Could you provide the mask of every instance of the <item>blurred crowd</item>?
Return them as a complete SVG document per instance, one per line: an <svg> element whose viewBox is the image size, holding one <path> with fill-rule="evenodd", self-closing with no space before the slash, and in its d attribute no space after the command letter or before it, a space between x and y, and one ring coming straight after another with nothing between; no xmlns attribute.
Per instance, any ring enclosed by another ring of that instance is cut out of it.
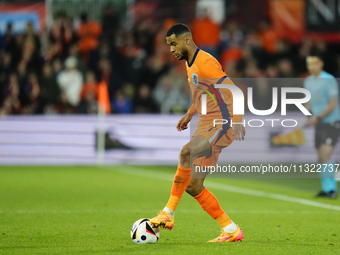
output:
<svg viewBox="0 0 340 255"><path fill-rule="evenodd" d="M132 25L121 19L119 11L112 4L104 8L101 22L93 21L88 13L83 13L75 20L71 20L64 11L58 11L52 27L36 34L31 23L27 23L25 34L13 34L12 24L8 24L6 33L0 36L0 115L19 114L68 114L73 113L94 114L98 112L99 84L103 82L107 85L110 105L112 113L182 113L187 111L190 106L190 94L184 61L176 61L165 41L166 32L177 21L170 19L157 23L151 18L140 19ZM204 12L189 24L197 46L213 55L220 61L228 75L231 79L244 78L289 78L306 77L305 59L311 50L317 49L324 57L326 70L339 77L339 61L330 50L327 44L322 40L313 41L307 37L300 45L293 45L281 38L275 31L268 20L261 21L252 28L245 28L234 22L228 20L221 25L215 24L209 17L208 13ZM268 107L266 98L271 98L270 83L262 82L255 84L245 81L238 84L245 93L248 86L254 86L254 104L259 109Z"/></svg>

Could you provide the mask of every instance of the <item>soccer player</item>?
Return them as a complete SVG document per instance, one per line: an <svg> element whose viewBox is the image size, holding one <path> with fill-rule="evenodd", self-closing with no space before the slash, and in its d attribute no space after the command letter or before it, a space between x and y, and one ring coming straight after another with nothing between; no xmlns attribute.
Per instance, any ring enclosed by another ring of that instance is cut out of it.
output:
<svg viewBox="0 0 340 255"><path fill-rule="evenodd" d="M179 157L179 162L172 186L170 198L164 209L155 217L151 219L151 224L165 228L172 229L174 225L174 214L182 196L185 191L195 198L204 210L221 225L223 229L221 235L208 242L236 242L243 239L244 235L239 226L234 223L222 209L216 197L207 189L202 185L207 174L197 174L192 170L197 166L215 166L217 162L221 150L231 144L235 138L240 141L244 139L245 133L245 127L240 123L242 120L242 115L233 115L233 98L231 92L226 88L215 89L214 86L200 81L215 78L218 84L224 83L225 84L234 85L224 71L221 65L214 57L198 48L193 41L190 29L185 24L175 24L168 31L166 37L166 41L170 48L170 52L179 60L185 60L189 83L193 98L193 104L189 110L179 121L176 127L179 132L188 128L188 124L197 112L200 118L195 132L191 141L182 147ZM201 103L202 94L212 94L207 97L207 115L202 114ZM214 126L213 119L224 119L229 120L227 124ZM234 123L231 128L231 119Z"/></svg>
<svg viewBox="0 0 340 255"><path fill-rule="evenodd" d="M317 150L319 163L322 164L327 164L327 166L322 166L320 175L321 179L322 189L317 196L318 197L337 198L337 184L334 177L336 166L331 158L332 153L340 133L340 121L339 92L338 84L335 78L330 74L324 71L323 70L323 60L318 54L312 53L306 58L307 68L310 74L306 79L304 83L304 87L311 92L311 98L309 104L306 105L312 112L313 116L308 119L306 126L311 126L315 125L315 146Z"/></svg>

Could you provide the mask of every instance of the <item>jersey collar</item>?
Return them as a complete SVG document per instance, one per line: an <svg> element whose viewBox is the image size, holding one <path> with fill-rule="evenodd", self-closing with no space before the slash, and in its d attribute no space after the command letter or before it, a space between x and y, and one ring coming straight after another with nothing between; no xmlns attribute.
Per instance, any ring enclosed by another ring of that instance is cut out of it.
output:
<svg viewBox="0 0 340 255"><path fill-rule="evenodd" d="M188 65L190 68L193 64L199 51L200 51L200 48L197 47L196 51L191 62L191 63L188 64Z"/></svg>

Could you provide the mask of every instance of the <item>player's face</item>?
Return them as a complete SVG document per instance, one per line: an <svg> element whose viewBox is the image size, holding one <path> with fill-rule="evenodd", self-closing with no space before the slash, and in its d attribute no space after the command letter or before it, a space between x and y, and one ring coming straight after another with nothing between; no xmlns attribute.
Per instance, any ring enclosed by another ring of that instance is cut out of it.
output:
<svg viewBox="0 0 340 255"><path fill-rule="evenodd" d="M175 34L170 35L172 36L166 37L167 44L170 46L170 50L178 60L183 60L183 59L187 60L188 58L187 41L188 39L186 35L181 35L177 37L176 38Z"/></svg>
<svg viewBox="0 0 340 255"><path fill-rule="evenodd" d="M309 56L306 61L307 63L307 68L310 74L313 75L317 75L322 71L323 67L323 61L316 57Z"/></svg>

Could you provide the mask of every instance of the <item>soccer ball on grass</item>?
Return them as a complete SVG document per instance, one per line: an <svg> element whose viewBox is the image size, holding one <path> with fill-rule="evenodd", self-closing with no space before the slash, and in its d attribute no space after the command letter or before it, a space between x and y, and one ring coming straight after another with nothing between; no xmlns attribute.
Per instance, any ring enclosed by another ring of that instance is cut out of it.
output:
<svg viewBox="0 0 340 255"><path fill-rule="evenodd" d="M160 232L158 227L156 228L152 227L151 222L150 224L150 219L146 218L142 218L142 219L137 220L133 225L131 229L131 237L134 242L138 244L143 244L148 243L152 244L157 242L159 238L160 234Z"/></svg>

